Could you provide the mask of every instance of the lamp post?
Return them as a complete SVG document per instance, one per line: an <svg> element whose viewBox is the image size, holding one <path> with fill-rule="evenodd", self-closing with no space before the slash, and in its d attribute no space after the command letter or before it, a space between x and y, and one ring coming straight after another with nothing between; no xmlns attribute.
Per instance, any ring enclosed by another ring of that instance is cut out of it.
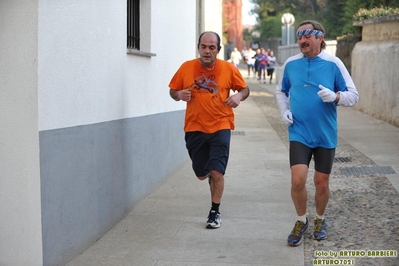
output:
<svg viewBox="0 0 399 266"><path fill-rule="evenodd" d="M284 13L281 19L282 22L286 27L287 41L287 45L290 45L290 37L289 39L290 31L290 26L294 24L295 20L294 16L290 13Z"/></svg>

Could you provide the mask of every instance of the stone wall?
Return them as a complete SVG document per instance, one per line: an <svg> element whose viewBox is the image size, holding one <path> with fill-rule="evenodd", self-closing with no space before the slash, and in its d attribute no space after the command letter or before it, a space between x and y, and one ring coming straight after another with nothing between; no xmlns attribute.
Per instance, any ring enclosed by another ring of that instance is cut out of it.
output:
<svg viewBox="0 0 399 266"><path fill-rule="evenodd" d="M399 76L398 72L399 66L399 16L391 16L374 19L368 19L364 21L354 23L354 26L362 26L362 41L357 42L352 52L351 69L351 74L360 96L360 101L353 107L356 109L397 126L399 126Z"/></svg>

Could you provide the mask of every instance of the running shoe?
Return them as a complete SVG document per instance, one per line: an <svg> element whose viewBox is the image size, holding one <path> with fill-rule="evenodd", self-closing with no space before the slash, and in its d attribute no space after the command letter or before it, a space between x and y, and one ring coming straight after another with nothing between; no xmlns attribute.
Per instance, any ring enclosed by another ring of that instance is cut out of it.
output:
<svg viewBox="0 0 399 266"><path fill-rule="evenodd" d="M307 231L308 227L308 219L306 219L306 223L304 223L301 221L296 221L295 225L293 229L288 237L287 241L289 245L293 246L297 246L301 243L303 238L303 234Z"/></svg>
<svg viewBox="0 0 399 266"><path fill-rule="evenodd" d="M214 210L210 210L208 217L208 220L206 224L206 228L211 229L215 229L220 227L221 223L221 216L220 212Z"/></svg>
<svg viewBox="0 0 399 266"><path fill-rule="evenodd" d="M316 218L316 219L314 222L315 226L313 235L313 239L318 240L323 240L327 238L326 228L326 224L325 219L320 219Z"/></svg>

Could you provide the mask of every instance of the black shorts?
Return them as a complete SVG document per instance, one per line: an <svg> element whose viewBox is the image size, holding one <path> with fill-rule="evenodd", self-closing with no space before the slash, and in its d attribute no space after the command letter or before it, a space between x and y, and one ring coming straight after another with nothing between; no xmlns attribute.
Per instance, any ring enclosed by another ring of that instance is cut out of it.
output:
<svg viewBox="0 0 399 266"><path fill-rule="evenodd" d="M211 134L207 134L202 132L186 132L185 135L186 147L188 151L190 157L192 161L192 167L197 177L204 176L208 174L211 170L215 170L224 174L225 174L229 156L229 151L231 135L231 130L221 130Z"/></svg>
<svg viewBox="0 0 399 266"><path fill-rule="evenodd" d="M311 148L299 142L291 141L290 144L289 154L290 160L290 166L301 164L305 164L309 167L310 162L313 154L315 166L315 170L322 173L329 174L331 173L333 163L335 155L335 148L331 149L322 148L322 147Z"/></svg>

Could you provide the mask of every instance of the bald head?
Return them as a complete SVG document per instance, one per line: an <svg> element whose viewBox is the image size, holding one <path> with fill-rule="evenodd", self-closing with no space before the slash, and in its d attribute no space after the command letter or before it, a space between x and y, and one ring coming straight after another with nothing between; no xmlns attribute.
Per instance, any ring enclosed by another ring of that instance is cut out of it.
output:
<svg viewBox="0 0 399 266"><path fill-rule="evenodd" d="M201 43L202 39L202 38L204 35L208 35L210 34L215 36L216 38L217 44L217 48L219 52L221 48L221 41L220 37L216 32L210 31L206 31L202 33L201 33L198 40L198 45L197 43L198 49Z"/></svg>

